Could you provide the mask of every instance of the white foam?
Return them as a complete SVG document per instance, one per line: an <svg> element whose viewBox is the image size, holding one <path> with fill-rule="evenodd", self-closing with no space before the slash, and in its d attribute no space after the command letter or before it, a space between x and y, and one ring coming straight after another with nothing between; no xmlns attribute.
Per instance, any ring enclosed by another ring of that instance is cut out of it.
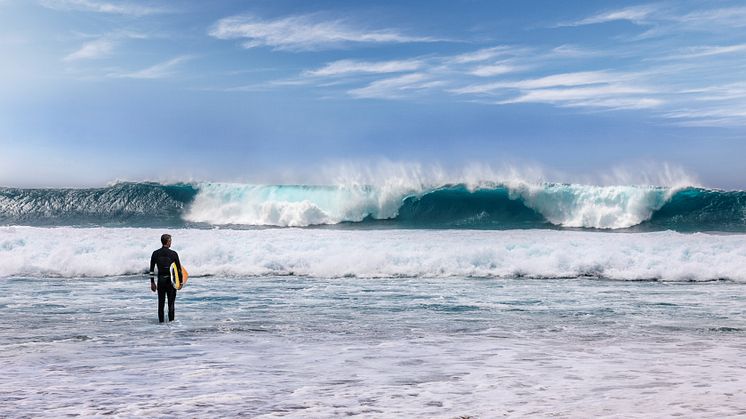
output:
<svg viewBox="0 0 746 419"><path fill-rule="evenodd" d="M683 234L672 232L626 234L536 230L506 231L430 230L333 230L301 229L235 230L185 230L168 231L174 236L174 246L192 275L248 276L295 275L326 277L441 277L454 276L511 277L520 276L541 278L591 276L622 280L658 279L666 281L727 279L746 282L746 235ZM142 273L146 270L151 252L158 247L158 239L163 230L148 229L0 227L0 277L21 276L95 277Z"/></svg>
<svg viewBox="0 0 746 419"><path fill-rule="evenodd" d="M293 227L326 224L335 224L345 221L358 222L369 216L376 218L392 218L396 215L404 196L412 191L407 185L391 185L387 187L377 188L361 185L317 186L269 185L255 185L220 183L207 183L199 185L199 192L184 218L188 221L223 225L228 224L286 226Z"/></svg>
<svg viewBox="0 0 746 419"><path fill-rule="evenodd" d="M670 199L675 190L655 187L635 186L600 186L578 185L535 185L525 184L511 189L511 196L515 198L519 197L523 199L526 205L542 214L549 221L557 226L609 229L629 228L647 220Z"/></svg>

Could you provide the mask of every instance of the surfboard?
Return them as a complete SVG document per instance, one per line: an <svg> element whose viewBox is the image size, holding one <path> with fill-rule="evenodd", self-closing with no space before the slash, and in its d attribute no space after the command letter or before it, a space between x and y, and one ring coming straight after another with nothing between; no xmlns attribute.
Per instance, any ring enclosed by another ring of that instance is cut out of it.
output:
<svg viewBox="0 0 746 419"><path fill-rule="evenodd" d="M182 264L181 275L179 274L178 269L176 263L172 263L170 267L171 282L175 289L178 290L182 289L186 284L188 280L188 272Z"/></svg>

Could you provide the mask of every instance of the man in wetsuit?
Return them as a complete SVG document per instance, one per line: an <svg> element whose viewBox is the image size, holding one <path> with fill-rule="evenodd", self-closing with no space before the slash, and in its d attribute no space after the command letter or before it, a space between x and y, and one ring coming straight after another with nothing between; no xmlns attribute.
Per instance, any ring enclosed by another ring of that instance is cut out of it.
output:
<svg viewBox="0 0 746 419"><path fill-rule="evenodd" d="M170 266L175 262L180 276L182 271L178 253L170 249L172 240L170 234L162 234L161 239L162 247L152 253L150 264L151 290L158 293L158 315L160 323L164 322L164 306L166 295L168 298L168 315L169 321L173 321L175 316L175 306L176 290L171 282L170 273ZM157 264L158 270L158 281L156 287L154 269Z"/></svg>

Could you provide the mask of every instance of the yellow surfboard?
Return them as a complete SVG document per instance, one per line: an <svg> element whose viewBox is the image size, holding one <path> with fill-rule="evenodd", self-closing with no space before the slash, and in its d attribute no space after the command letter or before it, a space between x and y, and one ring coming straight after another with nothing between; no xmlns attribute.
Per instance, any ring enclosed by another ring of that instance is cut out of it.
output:
<svg viewBox="0 0 746 419"><path fill-rule="evenodd" d="M171 280L172 284L176 290L181 290L188 280L188 272L182 264L181 276L175 262L170 267Z"/></svg>

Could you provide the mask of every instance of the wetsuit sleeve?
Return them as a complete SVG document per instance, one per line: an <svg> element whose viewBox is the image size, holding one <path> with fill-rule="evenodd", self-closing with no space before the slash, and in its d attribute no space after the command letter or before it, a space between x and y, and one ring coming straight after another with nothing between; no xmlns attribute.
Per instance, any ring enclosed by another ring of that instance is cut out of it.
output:
<svg viewBox="0 0 746 419"><path fill-rule="evenodd" d="M183 274L181 265L179 257L177 252L174 251L174 260L177 266L178 271L179 273L179 277L183 277Z"/></svg>
<svg viewBox="0 0 746 419"><path fill-rule="evenodd" d="M153 252L151 256L150 265L150 270L149 268L150 274L151 281L152 280L154 280L154 268L156 263L156 259L155 252Z"/></svg>

